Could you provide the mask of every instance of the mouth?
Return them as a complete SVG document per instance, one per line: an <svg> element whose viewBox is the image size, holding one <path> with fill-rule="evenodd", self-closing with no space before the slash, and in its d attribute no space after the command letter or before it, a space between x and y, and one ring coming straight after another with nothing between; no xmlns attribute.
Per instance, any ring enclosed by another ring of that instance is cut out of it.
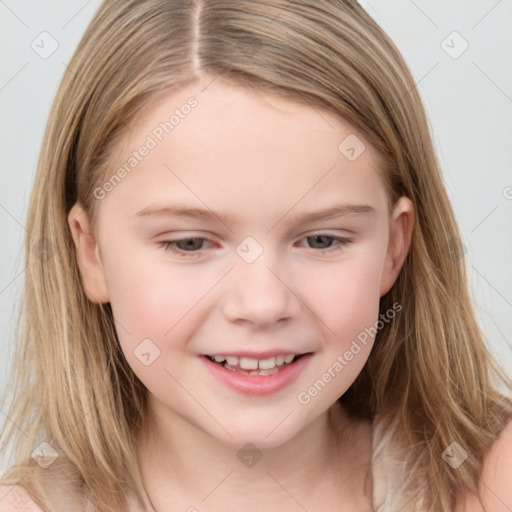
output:
<svg viewBox="0 0 512 512"><path fill-rule="evenodd" d="M301 354L284 354L270 357L263 359L258 359L247 357L216 355L204 355L208 360L225 369L234 372L247 375L258 376L268 376L276 374L297 362L302 357L312 353L305 353Z"/></svg>
<svg viewBox="0 0 512 512"><path fill-rule="evenodd" d="M199 357L211 377L239 393L249 396L261 396L273 394L285 389L293 384L308 367L314 352L299 354L283 354L270 357L264 353L265 359L257 359L249 357L228 355L203 355Z"/></svg>

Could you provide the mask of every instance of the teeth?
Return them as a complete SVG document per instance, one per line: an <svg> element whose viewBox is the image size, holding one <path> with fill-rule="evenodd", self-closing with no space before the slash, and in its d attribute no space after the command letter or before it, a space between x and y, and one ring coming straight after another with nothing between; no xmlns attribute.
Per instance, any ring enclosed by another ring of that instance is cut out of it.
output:
<svg viewBox="0 0 512 512"><path fill-rule="evenodd" d="M276 357L270 357L270 358L262 360L259 361L259 368L263 370L268 370L274 368L276 365Z"/></svg>
<svg viewBox="0 0 512 512"><path fill-rule="evenodd" d="M235 356L227 356L226 359L227 363L231 366L235 366L238 364L239 360L239 358Z"/></svg>
<svg viewBox="0 0 512 512"><path fill-rule="evenodd" d="M239 360L239 365L242 369L249 370L256 370L258 367L258 360L253 358L241 357Z"/></svg>
<svg viewBox="0 0 512 512"><path fill-rule="evenodd" d="M243 370L237 370L228 366L227 365L226 369L239 373L256 376L267 376L272 375L279 372L279 368L275 367L273 369L265 370L251 370L247 371Z"/></svg>
<svg viewBox="0 0 512 512"><path fill-rule="evenodd" d="M273 370L277 366L281 366L286 363L287 364L291 363L295 356L295 354L288 354L286 355L280 355L260 360L247 357L227 356L216 355L212 358L218 363L223 363L225 360L228 366L238 366L242 369L247 370L258 370L267 371Z"/></svg>
<svg viewBox="0 0 512 512"><path fill-rule="evenodd" d="M279 372L279 368L275 367L271 369L262 369L256 372L253 371L249 373L252 374L254 374L262 376L265 376L272 375Z"/></svg>

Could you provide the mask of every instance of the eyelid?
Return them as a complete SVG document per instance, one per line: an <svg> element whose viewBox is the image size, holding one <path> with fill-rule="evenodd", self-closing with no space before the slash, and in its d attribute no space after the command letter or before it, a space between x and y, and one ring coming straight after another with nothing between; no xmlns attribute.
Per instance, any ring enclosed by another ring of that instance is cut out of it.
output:
<svg viewBox="0 0 512 512"><path fill-rule="evenodd" d="M342 247L347 245L353 242L353 238L351 237L340 236L336 234L324 231L311 233L301 237L299 240L300 241L306 240L307 238L319 236L325 236L333 239L338 243L328 248L324 249L320 249L310 248L313 252L323 253L327 254L331 252L336 252L341 249L336 249L336 247Z"/></svg>
<svg viewBox="0 0 512 512"><path fill-rule="evenodd" d="M193 251L186 251L178 249L175 244L178 242L190 239L199 239L205 241L209 241L202 237L189 237L187 238L183 238L170 241L169 240L165 241L166 240L156 243L160 247L164 249L164 253L169 253L177 256L183 259L188 259L201 257L203 255L201 250Z"/></svg>

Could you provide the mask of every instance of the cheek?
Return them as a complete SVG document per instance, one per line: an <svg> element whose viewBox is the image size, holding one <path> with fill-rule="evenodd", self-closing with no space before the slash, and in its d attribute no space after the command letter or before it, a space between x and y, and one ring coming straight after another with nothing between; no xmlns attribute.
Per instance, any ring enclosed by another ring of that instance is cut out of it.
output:
<svg viewBox="0 0 512 512"><path fill-rule="evenodd" d="M345 393L360 373L367 361L373 345L379 313L381 263L377 256L365 258L358 258L344 264L333 266L331 271L324 269L308 276L308 281L305 285L310 291L304 292L309 301L307 304L319 320L317 324L321 327L324 340L321 358L310 379L310 386L301 390L297 397L298 403L314 408L307 410L313 415Z"/></svg>
<svg viewBox="0 0 512 512"><path fill-rule="evenodd" d="M332 264L330 269L326 266L314 272L304 273L307 277L302 286L304 297L307 304L323 322L326 336L333 341L340 342L358 334L367 327L374 324L378 316L380 295L380 284L382 265L379 256L371 255L365 257L360 257L341 263Z"/></svg>
<svg viewBox="0 0 512 512"><path fill-rule="evenodd" d="M198 272L188 271L163 261L149 263L142 253L138 256L134 254L120 258L103 258L112 309L117 323L117 332L123 345L129 344L129 348L147 338L154 340L162 350L169 339L176 339L176 332L185 326L193 315L189 314L196 304L207 291L208 287Z"/></svg>
<svg viewBox="0 0 512 512"><path fill-rule="evenodd" d="M149 264L141 259L132 256L104 263L105 269L108 275L108 284L112 309L116 323L116 330L121 348L128 363L140 380L151 390L165 392L173 381L168 372L178 375L182 362L187 356L186 349L188 341L198 326L198 313L201 309L196 306L211 285L200 279L200 273L173 268L165 263Z"/></svg>

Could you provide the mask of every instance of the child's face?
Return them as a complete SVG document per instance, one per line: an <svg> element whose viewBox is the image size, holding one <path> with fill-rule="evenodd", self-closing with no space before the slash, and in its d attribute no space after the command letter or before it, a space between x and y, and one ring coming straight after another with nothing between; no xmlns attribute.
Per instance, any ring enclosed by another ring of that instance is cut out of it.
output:
<svg viewBox="0 0 512 512"><path fill-rule="evenodd" d="M86 290L91 300L111 302L120 343L130 366L149 390L151 406L161 420L185 428L191 425L227 444L238 447L250 441L260 447L280 445L320 417L345 392L363 368L373 344L374 327L379 318L379 298L391 288L407 252L412 223L411 204L403 198L393 212L388 211L386 191L379 163L367 142L365 150L350 127L328 111L234 88L217 79L202 92L198 85L167 96L145 114L128 135L112 168L113 181L96 190L99 211L96 241L86 236L88 219L75 208L69 216ZM204 355L252 355L265 360L269 355L312 353L273 376L244 376L208 361ZM300 221L301 216L342 205L362 206L323 219ZM171 215L171 208L204 209L205 215ZM167 251L163 242L182 240L175 252ZM116 172L124 163L129 172Z"/></svg>

